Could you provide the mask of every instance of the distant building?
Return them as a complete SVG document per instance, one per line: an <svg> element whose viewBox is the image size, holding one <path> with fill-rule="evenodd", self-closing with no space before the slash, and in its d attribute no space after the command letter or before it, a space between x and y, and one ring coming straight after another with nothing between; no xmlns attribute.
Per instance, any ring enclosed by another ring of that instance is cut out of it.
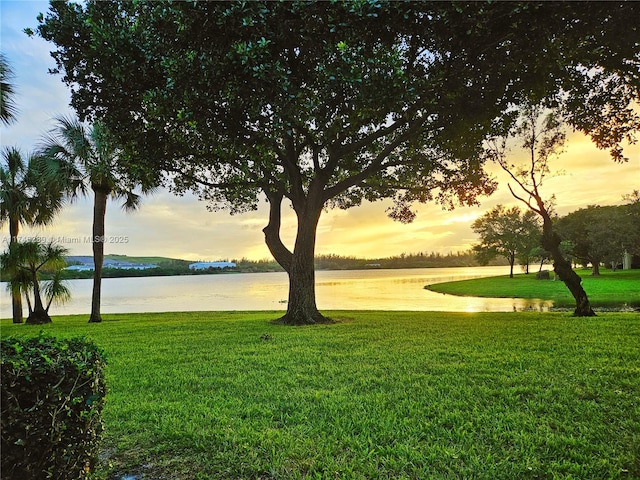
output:
<svg viewBox="0 0 640 480"><path fill-rule="evenodd" d="M76 271L93 271L94 269L93 265L83 264L79 265L72 265L65 268L65 270Z"/></svg>
<svg viewBox="0 0 640 480"><path fill-rule="evenodd" d="M109 259L104 259L103 268L120 269L147 270L146 269L158 268L156 264L142 264ZM65 268L66 270L75 271L94 271L93 259L90 257L67 257L67 262L72 262L76 263Z"/></svg>
<svg viewBox="0 0 640 480"><path fill-rule="evenodd" d="M204 270L212 268L218 269L231 268L236 267L236 263L223 261L216 262L196 262L189 265L189 269L194 270Z"/></svg>
<svg viewBox="0 0 640 480"><path fill-rule="evenodd" d="M116 263L104 264L104 268L125 269L144 270L148 269L157 268L157 264L138 264L123 262L118 262Z"/></svg>

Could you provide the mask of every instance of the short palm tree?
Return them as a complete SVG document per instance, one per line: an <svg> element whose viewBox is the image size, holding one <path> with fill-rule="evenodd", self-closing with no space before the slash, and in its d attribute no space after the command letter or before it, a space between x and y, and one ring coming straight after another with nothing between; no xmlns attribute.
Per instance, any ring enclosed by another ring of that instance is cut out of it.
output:
<svg viewBox="0 0 640 480"><path fill-rule="evenodd" d="M25 157L20 150L14 147L9 147L2 150L2 165L0 165L0 226L8 221L10 233L10 245L17 241L21 225L37 226L49 224L62 207L64 198L58 184L48 176L44 174L45 163L40 156L30 154ZM13 323L22 323L22 305L20 292L14 291L12 295ZM10 277L15 273L9 267L6 271Z"/></svg>
<svg viewBox="0 0 640 480"><path fill-rule="evenodd" d="M53 271L52 277L44 284L43 289L44 294L47 299L47 304L45 310L48 313L52 304L61 305L71 300L71 291L68 286L67 282L64 277L62 267Z"/></svg>
<svg viewBox="0 0 640 480"><path fill-rule="evenodd" d="M67 173L67 183L66 190L71 198L81 195L85 195L89 188L93 191L94 199L92 243L94 260L94 270L91 312L89 322L98 322L102 320L100 311L102 270L104 259L105 219L108 198L123 199L123 208L130 211L139 208L141 197L133 191L139 185L143 193L149 193L154 189L133 180L121 171L118 164L122 152L103 124L97 121L91 128L74 118L59 115L56 119L56 127L45 139L42 149L43 154L56 169Z"/></svg>
<svg viewBox="0 0 640 480"><path fill-rule="evenodd" d="M8 125L15 121L17 110L14 100L15 88L11 82L13 78L13 72L4 55L0 53L0 122L5 125Z"/></svg>
<svg viewBox="0 0 640 480"><path fill-rule="evenodd" d="M29 309L29 313L26 324L42 324L52 322L48 312L51 303L57 300L63 302L70 298L70 293L62 281L61 272L66 265L64 257L68 252L66 248L51 242L46 243L38 240L31 240L24 242L14 241L8 249L0 255L0 259L3 269L10 267L15 273L12 277L8 287L12 292L19 291L25 294ZM41 287L41 274L45 272L54 274L52 279ZM47 307L45 308L42 298L43 289L47 300ZM33 297L33 302L29 299L31 293Z"/></svg>

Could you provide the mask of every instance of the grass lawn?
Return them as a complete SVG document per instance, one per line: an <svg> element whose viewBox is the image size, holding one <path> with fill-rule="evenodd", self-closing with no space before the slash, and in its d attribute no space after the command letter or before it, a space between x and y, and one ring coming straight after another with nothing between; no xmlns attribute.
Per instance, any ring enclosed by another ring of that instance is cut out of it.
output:
<svg viewBox="0 0 640 480"><path fill-rule="evenodd" d="M86 324L86 316L55 317L53 325L32 327L1 321L2 335L36 335L41 329L57 336L86 335L108 352L108 396L104 414L106 426L103 459L95 478L120 478L125 472L156 480L167 479L621 479L640 479L640 315L632 313L605 313L593 318L577 319L566 313L489 313L327 312L339 323L312 327L285 327L268 323L279 315L275 312L105 315L103 324Z"/></svg>
<svg viewBox="0 0 640 480"><path fill-rule="evenodd" d="M559 280L536 280L535 272L528 275L519 274L510 279L509 275L434 284L424 287L436 292L467 296L502 298L535 298L554 301L554 307L575 307L575 301L566 286ZM600 276L591 276L591 270L576 270L583 280L582 284L593 306L627 305L634 306L640 306L640 270L619 270L614 272L610 270L603 270Z"/></svg>
<svg viewBox="0 0 640 480"><path fill-rule="evenodd" d="M181 261L179 260L165 257L151 256L142 257L136 256L119 255L113 254L108 254L105 258L118 261L135 263L142 264L156 264L164 262L173 261Z"/></svg>

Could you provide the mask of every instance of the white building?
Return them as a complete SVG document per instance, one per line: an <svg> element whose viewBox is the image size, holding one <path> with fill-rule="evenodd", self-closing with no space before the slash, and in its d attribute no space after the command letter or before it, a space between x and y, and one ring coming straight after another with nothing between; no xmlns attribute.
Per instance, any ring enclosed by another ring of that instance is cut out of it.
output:
<svg viewBox="0 0 640 480"><path fill-rule="evenodd" d="M84 264L80 265L72 265L65 268L65 270L76 271L93 271L94 269L95 268L91 265Z"/></svg>

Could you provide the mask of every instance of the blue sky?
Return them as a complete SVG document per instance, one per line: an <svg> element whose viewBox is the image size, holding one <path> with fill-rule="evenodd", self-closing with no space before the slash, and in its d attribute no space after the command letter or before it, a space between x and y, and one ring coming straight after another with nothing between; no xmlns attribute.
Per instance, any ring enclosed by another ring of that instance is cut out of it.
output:
<svg viewBox="0 0 640 480"><path fill-rule="evenodd" d="M203 204L191 196L175 197L167 192L160 192L145 200L140 212L124 214L116 203L110 202L107 212L106 233L119 243L106 244L106 253L133 255L156 255L195 260L211 260L247 257L256 259L269 257L261 229L266 225L268 211L265 204L256 212L233 216L223 212L209 213ZM436 205L419 206L417 220L411 225L398 224L388 219L385 213L388 202L368 204L346 211L331 211L324 214L319 225L317 252L373 257L420 251L445 253L468 249L477 239L470 227L472 221L497 204L516 204L509 194L505 178L497 171L493 171L500 182L499 190L491 197L483 201L481 207L463 208L447 213ZM22 32L25 27L35 28L37 14L48 10L48 2L36 0L0 0L0 49L7 57L15 72L16 100L19 111L17 123L8 127L0 126L0 141L3 146L16 146L26 152L34 149L42 135L52 128L51 118L57 114L73 114L69 106L69 92L58 76L48 75L48 69L56 66L49 54L52 46L38 38L29 38ZM583 135L571 134L566 152L554 165L557 170L564 170L568 174L549 179L544 188L547 195L555 194L558 200L558 213L564 214L591 204L609 205L621 203L622 195L640 187L640 146L636 145L625 151L632 161L622 165L612 163L606 152L599 151ZM91 198L68 206L51 226L37 230L23 229L22 234L67 239L81 239L91 234ZM295 232L294 215L285 207L283 238L291 246ZM66 243L72 254L87 255L92 251L89 243ZM0 231L0 241L6 241L9 228L5 225Z"/></svg>
<svg viewBox="0 0 640 480"><path fill-rule="evenodd" d="M1 49L9 61L15 73L14 83L16 87L16 102L19 110L18 123L8 127L2 127L2 143L17 145L29 151L47 127L52 115L60 113L70 113L68 89L60 80L47 73L48 69L56 66L49 54L50 45L39 37L29 38L22 30L27 27L35 27L37 23L36 18L39 12L48 10L48 2L32 1L0 0L1 29Z"/></svg>

